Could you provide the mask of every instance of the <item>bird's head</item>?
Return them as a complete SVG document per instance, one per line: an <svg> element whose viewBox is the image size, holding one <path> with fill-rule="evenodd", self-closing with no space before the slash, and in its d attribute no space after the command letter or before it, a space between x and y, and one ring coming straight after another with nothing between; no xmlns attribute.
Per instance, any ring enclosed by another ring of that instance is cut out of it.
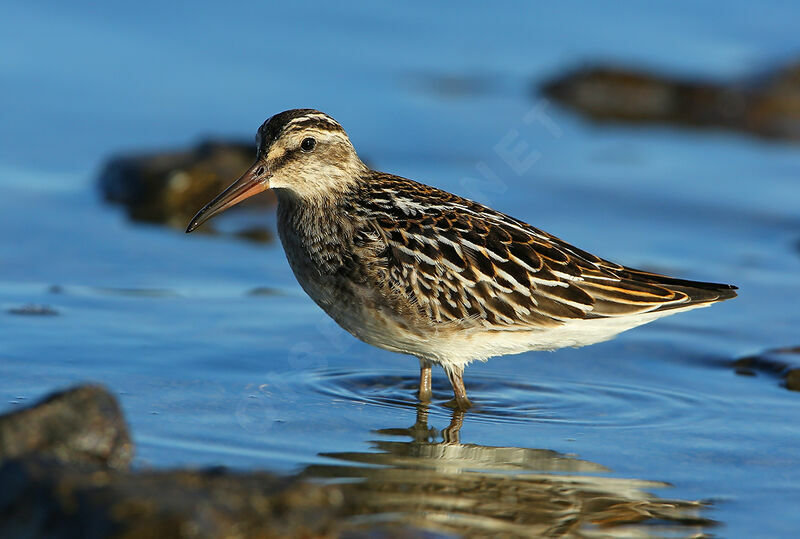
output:
<svg viewBox="0 0 800 539"><path fill-rule="evenodd" d="M321 201L333 198L350 188L367 169L357 155L347 135L339 123L324 113L311 109L292 109L271 117L261 125L256 136L257 154L255 162L242 176L198 212L187 227L187 233L191 232L211 217L252 196L271 188L305 201Z"/></svg>

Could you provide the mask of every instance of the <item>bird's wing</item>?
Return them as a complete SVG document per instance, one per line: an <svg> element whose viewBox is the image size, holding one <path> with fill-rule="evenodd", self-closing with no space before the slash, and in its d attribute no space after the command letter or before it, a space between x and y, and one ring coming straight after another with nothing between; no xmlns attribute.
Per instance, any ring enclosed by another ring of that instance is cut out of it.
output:
<svg viewBox="0 0 800 539"><path fill-rule="evenodd" d="M574 319L622 316L720 299L720 285L679 280L631 269L603 260L516 219L455 195L408 180L387 175L370 191L364 211L373 228L372 235L380 237L383 248L377 255L387 284L434 323L479 323L487 327L508 328L552 327Z"/></svg>

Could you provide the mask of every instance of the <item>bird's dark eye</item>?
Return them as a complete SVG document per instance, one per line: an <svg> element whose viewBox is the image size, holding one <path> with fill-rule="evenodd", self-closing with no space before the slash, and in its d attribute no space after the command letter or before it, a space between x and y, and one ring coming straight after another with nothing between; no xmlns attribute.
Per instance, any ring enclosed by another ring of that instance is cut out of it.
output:
<svg viewBox="0 0 800 539"><path fill-rule="evenodd" d="M308 152L312 151L315 147L316 146L316 142L314 138L308 137L304 139L303 139L301 143L301 148L304 152Z"/></svg>

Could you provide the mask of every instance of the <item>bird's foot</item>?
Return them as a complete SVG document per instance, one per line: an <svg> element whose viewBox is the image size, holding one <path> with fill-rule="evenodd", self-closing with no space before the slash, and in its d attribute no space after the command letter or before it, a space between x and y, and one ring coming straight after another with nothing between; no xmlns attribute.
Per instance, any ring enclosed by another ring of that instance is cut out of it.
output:
<svg viewBox="0 0 800 539"><path fill-rule="evenodd" d="M469 399L465 396L460 398L456 397L445 403L443 405L454 410L465 411L474 406Z"/></svg>

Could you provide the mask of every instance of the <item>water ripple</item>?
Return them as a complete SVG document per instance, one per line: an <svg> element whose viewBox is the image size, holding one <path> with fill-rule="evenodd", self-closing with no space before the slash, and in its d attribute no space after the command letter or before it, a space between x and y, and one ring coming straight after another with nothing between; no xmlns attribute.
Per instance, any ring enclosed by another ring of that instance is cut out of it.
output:
<svg viewBox="0 0 800 539"><path fill-rule="evenodd" d="M469 388L474 406L468 413L472 421L519 423L524 422L558 423L589 427L613 427L618 428L664 426L700 421L723 408L724 402L674 390L642 385L637 386L611 383L590 383L561 380L540 381L534 384L497 376L470 377ZM388 372L354 372L339 370L324 370L314 372L309 382L318 393L342 400L394 408L416 406L417 377ZM445 380L434 380L434 396L448 396L451 390ZM433 413L449 413L444 400L436 399L430 408Z"/></svg>

